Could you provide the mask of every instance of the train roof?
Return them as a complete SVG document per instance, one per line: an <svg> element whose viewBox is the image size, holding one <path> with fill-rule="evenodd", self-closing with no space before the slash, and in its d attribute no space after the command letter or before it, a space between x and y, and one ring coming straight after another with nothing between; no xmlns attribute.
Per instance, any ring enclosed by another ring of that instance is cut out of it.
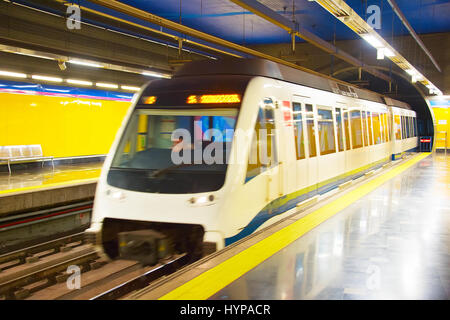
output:
<svg viewBox="0 0 450 320"><path fill-rule="evenodd" d="M383 96L383 95L364 89L359 88L343 81L326 76L293 68L264 59L223 59L219 60L204 60L191 62L184 65L176 72L173 78L179 78L188 76L211 75L237 75L260 76L266 77L289 82L331 92L345 96L348 96L381 103L401 108L411 109L407 103Z"/></svg>

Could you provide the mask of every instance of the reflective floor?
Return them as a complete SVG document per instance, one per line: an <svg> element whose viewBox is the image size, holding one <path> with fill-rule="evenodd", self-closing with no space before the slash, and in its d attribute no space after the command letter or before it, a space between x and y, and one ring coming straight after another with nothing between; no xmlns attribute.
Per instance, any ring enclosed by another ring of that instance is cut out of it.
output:
<svg viewBox="0 0 450 320"><path fill-rule="evenodd" d="M99 177L103 162L89 162L91 163L75 164L55 165L55 170L53 171L51 166L47 164L42 168L39 167L26 170L21 170L13 171L12 176L7 172L0 172L0 195L12 192L20 192L21 190L36 189L40 187L44 188L50 186L67 182L68 183L75 181L97 178Z"/></svg>
<svg viewBox="0 0 450 320"><path fill-rule="evenodd" d="M214 295L209 299L405 299L449 299L450 295L450 156L434 155L426 158L406 171L348 207L268 259Z"/></svg>

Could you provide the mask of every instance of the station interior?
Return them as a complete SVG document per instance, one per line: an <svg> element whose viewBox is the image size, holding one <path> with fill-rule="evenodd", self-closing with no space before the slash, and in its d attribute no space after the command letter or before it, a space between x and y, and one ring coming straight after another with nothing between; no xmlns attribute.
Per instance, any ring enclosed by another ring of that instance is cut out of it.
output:
<svg viewBox="0 0 450 320"><path fill-rule="evenodd" d="M0 0L0 300L448 300L450 296L450 6L447 0L76 0ZM258 154L257 163L203 164L178 164L163 151L186 145L173 137L178 125L200 135L200 143L225 143L232 155L243 150L246 158L254 148L237 138L238 129L268 129L266 141L258 133L253 136L255 150L268 140L268 166ZM221 138L208 136L206 129L219 131Z"/></svg>

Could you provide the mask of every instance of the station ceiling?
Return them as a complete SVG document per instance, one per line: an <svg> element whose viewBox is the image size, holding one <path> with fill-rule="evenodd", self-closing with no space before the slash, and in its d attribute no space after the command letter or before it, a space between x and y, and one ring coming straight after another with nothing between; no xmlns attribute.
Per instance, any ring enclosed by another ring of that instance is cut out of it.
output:
<svg viewBox="0 0 450 320"><path fill-rule="evenodd" d="M296 67L305 68L344 80L416 105L418 110L428 110L422 97L428 93L426 88L412 84L407 74L388 59L377 60L377 51L315 1L307 0L262 0L256 1L289 21L293 21L321 42L324 46L313 45L296 36L297 50L291 50L291 35L285 30L234 3L256 0L20 0L0 0L0 70L31 74L38 73L65 78L78 78L93 81L106 79L116 83L139 86L148 81L142 70L171 74L186 61L202 59L219 59L232 56L247 57L262 56L250 54L257 52L286 61ZM374 5L380 8L381 26L376 30L382 37L443 90L450 87L450 77L443 75L448 73L447 45L443 39L447 39L450 31L450 0L394 0L408 22L423 41L434 48L429 50L442 67L442 71L432 63L393 10L389 0L332 0L347 4L365 21L372 14L366 9ZM58 62L78 58L127 68L128 71L110 68L94 69L67 64L67 69L60 69ZM68 15L66 8L72 4L80 6L82 25L81 30L69 30L66 25ZM157 25L145 20L142 12L152 14L196 31L191 33L169 28L167 24ZM142 10L135 17L107 7L118 3ZM215 43L198 36L202 32L223 40ZM48 60L39 58L44 52L59 57ZM26 49L35 55L18 56ZM225 40L249 50L226 45ZM337 54L337 50L343 51L343 55ZM129 73L131 69L139 71Z"/></svg>
<svg viewBox="0 0 450 320"><path fill-rule="evenodd" d="M134 7L147 11L165 18L217 36L227 40L242 44L266 44L290 42L290 36L284 31L263 19L235 4L226 0L168 0L160 1L138 0L123 0L122 2ZM357 35L346 26L338 21L317 3L313 1L303 0L259 0L266 6L289 19L294 20L302 26L327 41L357 39ZM398 5L415 31L419 34L446 32L450 31L450 3L445 0L396 0ZM362 17L371 16L366 14L367 7L371 5L379 6L381 14L381 29L377 30L383 36L396 36L409 34L407 30L396 16L387 0L347 0L346 3Z"/></svg>
<svg viewBox="0 0 450 320"><path fill-rule="evenodd" d="M172 72L184 61L211 58L220 58L232 56L249 57L253 55L231 49L188 34L175 31L106 7L104 3L122 3L179 24L236 44L251 48L325 74L333 75L337 68L342 69L356 65L337 55L338 59L333 60L334 50L326 51L317 48L303 47L297 52L289 52L291 37L288 32L236 4L234 0L133 0L107 1L85 0L3 0L3 3L16 4L20 6L11 5L1 12L4 32L0 32L2 44L45 50L45 47L66 57L70 53L89 60L104 60L111 63L125 64L138 68ZM376 61L376 51L367 44L345 43L341 47L338 41L361 40L359 36L328 12L315 1L307 0L259 0L260 3L298 25L328 44L337 42L336 46L367 66L385 67L392 78L390 61ZM429 74L441 84L442 73L436 69L414 41L404 25L394 12L388 0L346 0L345 3L364 19L368 18L367 8L374 5L380 8L382 28L375 30L386 40L408 58L417 58L413 65L419 64L425 75ZM445 0L395 0L398 6L416 33L422 36L450 32L450 2ZM84 25L82 30L68 30L65 25L66 7L71 4L80 5ZM184 39L182 50L178 50L177 37ZM433 51L434 55L442 62L442 52ZM401 40L397 48L395 40L402 37L411 42ZM296 36L296 43L306 42ZM285 48L277 49L279 44L284 44ZM34 14L30 8L39 9ZM125 48L133 48L132 53ZM47 32L55 29L59 32ZM136 79L136 84L142 80Z"/></svg>

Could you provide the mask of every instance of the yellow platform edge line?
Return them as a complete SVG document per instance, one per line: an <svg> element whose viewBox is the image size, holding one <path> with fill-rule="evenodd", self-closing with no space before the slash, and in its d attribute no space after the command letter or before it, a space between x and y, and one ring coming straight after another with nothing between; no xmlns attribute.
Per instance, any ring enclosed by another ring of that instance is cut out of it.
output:
<svg viewBox="0 0 450 320"><path fill-rule="evenodd" d="M14 193L28 191L38 189L47 190L48 188L52 188L60 186L65 186L69 187L73 185L73 184L82 183L87 183L94 182L98 181L99 177L95 177L97 178L91 178L72 180L65 181L52 183L41 185L32 186L13 189L0 190L0 195L3 194L7 194L11 193L12 194Z"/></svg>
<svg viewBox="0 0 450 320"><path fill-rule="evenodd" d="M401 173L431 154L432 153L421 153L403 164L370 181L300 219L288 226L278 231L254 245L248 248L218 265L206 271L172 291L159 298L159 300L203 300L208 298L231 283L244 274L309 231L383 184Z"/></svg>

